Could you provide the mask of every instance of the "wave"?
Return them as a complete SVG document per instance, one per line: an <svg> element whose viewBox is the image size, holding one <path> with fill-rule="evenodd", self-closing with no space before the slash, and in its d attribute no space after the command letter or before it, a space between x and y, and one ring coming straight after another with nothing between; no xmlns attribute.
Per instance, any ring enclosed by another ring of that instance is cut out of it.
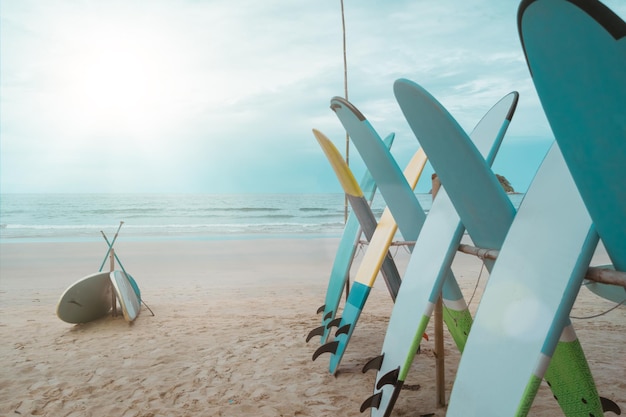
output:
<svg viewBox="0 0 626 417"><path fill-rule="evenodd" d="M137 225L125 223L121 232L126 238L159 237L170 237L174 236L187 237L246 235L272 234L276 233L285 234L339 234L343 229L344 225L342 221L334 221L310 223L282 221L274 222L242 223L205 223L183 224L155 224ZM118 228L111 225L98 225L94 224L86 225L34 225L8 224L0 231L0 239L5 242L23 239L33 239L42 238L46 239L81 238L91 240L102 240L100 231L112 233Z"/></svg>

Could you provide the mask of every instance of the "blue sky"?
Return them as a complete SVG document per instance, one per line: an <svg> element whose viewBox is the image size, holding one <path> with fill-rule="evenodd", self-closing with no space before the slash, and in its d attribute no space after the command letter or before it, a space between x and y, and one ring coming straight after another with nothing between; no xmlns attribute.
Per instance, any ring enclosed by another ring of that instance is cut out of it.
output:
<svg viewBox="0 0 626 417"><path fill-rule="evenodd" d="M340 192L340 188L310 129L319 128L342 149L346 134L328 104L333 96L344 94L340 2L327 0L310 2L280 0L130 1L21 0L0 2L0 192L192 192L215 193L267 192ZM367 117L382 137L393 131L397 136L392 152L403 168L419 145L408 127L393 96L392 83L402 77L418 82L442 102L468 132L498 99L513 90L520 92L520 103L493 171L506 176L517 190L525 191L552 138L528 73L516 30L517 1L476 0L402 1L345 0L348 58L349 98ZM613 0L604 2L622 17L626 16L626 2ZM364 169L353 146L350 161L358 179ZM418 185L420 192L430 189L429 177Z"/></svg>

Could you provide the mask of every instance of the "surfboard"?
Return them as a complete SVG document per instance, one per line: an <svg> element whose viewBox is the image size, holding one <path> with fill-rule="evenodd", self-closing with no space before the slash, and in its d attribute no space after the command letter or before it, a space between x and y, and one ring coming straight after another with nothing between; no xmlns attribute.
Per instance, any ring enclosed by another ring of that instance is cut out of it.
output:
<svg viewBox="0 0 626 417"><path fill-rule="evenodd" d="M329 323L329 327L338 325L338 329L335 335L335 340L321 346L313 355L313 361L322 353L328 352L332 353L329 365L330 372L336 374L339 364L358 318L383 261L383 256L388 250L398 227L388 206L383 213L357 272L354 283L343 310L341 318ZM419 150L408 164L405 174L413 179L411 184L415 186L426 161L425 155ZM362 283L364 272L369 275L369 280L366 284Z"/></svg>
<svg viewBox="0 0 626 417"><path fill-rule="evenodd" d="M526 415L568 320L568 315L574 302L598 241L588 213L565 164L557 146L553 145L540 167L513 221L487 284L460 362L450 399L447 416L473 416L483 415L522 416Z"/></svg>
<svg viewBox="0 0 626 417"><path fill-rule="evenodd" d="M322 321L321 326L311 331L306 338L307 342L315 335L321 335L320 344L326 343L329 334L328 323L334 319L339 306L342 294L349 276L350 270L361 234L361 227L358 219L353 209L349 214L336 254L331 271L324 303L316 312L322 313ZM360 187L364 196L368 201L370 205L376 190L376 185L370 173L366 170L360 183ZM389 150L393 142L395 135L392 133L385 138L384 143ZM395 299L396 289L393 298Z"/></svg>
<svg viewBox="0 0 626 417"><path fill-rule="evenodd" d="M368 202L363 194L350 169L339 152L331 141L322 133L313 128L313 133L325 154L337 176L356 216L363 232L369 242L377 226L377 222ZM386 283L391 296L394 301L401 282L400 275L391 254L387 251L384 260L380 269ZM321 326L312 330L307 337L307 343L314 335L321 335L323 339L327 334L329 330L329 325L332 321L336 310L332 310L324 314L323 319L325 323ZM334 294L337 296L337 305L341 294L341 289ZM327 306L323 306L325 310Z"/></svg>
<svg viewBox="0 0 626 417"><path fill-rule="evenodd" d="M458 214L474 243L480 247L499 250L515 215L515 210L489 166L493 160L501 141L496 141L490 148L492 134L484 134L501 127L500 140L509 123L517 101L517 94L506 96L484 117L471 134L472 142L440 103L419 85L407 80L398 80L393 87L402 110L416 136L428 154L429 158ZM600 415L602 411L601 402L578 339L568 320L567 329L554 356L554 366L550 366L545 377L566 416L577 416ZM414 308L423 290L414 291L408 298L407 311L397 319L396 334L401 337L407 334L407 322L417 323L418 312ZM404 347L408 356L401 370L394 394L398 394L402 383L410 367L415 350ZM432 311L432 299L436 300L437 291L432 291L430 300L421 302L426 306L420 328L415 331L415 335L421 334L421 327L426 325ZM427 243L423 245L424 259L432 259L433 255L427 253L433 247ZM418 267L412 277L424 280L424 272ZM392 338L388 345L395 346L404 344ZM491 273L493 261L485 260L486 267ZM585 404L580 403L580 397L588 398ZM419 343L419 338L414 336L413 343ZM405 281L409 280L408 269ZM450 246L448 250L453 249L457 246ZM442 233L435 230L436 235Z"/></svg>
<svg viewBox="0 0 626 417"><path fill-rule="evenodd" d="M109 277L109 272L100 272L85 277L79 280L66 289L60 298L56 308L56 313L59 318L64 321L72 324L85 323L104 317L112 308L112 304L111 281Z"/></svg>
<svg viewBox="0 0 626 417"><path fill-rule="evenodd" d="M373 416L389 415L400 392L437 300L441 293L446 272L450 267L465 229L461 222L444 181L452 177L451 192L456 193L457 203L465 201L462 209L469 223L464 226L475 233L472 237L474 243L486 247L499 248L498 240L502 241L514 216L514 208L489 167L495 157L513 114L518 100L518 93L511 93L503 98L487 112L472 132L473 143L462 129L437 101L418 85L405 80L398 80L393 87L404 114L427 154L435 155L436 163L431 162L442 183L417 241L408 265L400 292L392 313L380 356L367 364L364 370L378 369L374 394L363 403L362 411L371 406ZM484 215L496 221L486 223ZM480 180L490 181L488 186Z"/></svg>
<svg viewBox="0 0 626 417"><path fill-rule="evenodd" d="M125 320L131 322L136 319L140 312L141 303L128 277L124 272L116 270L117 271L110 272L109 276L118 301L119 301Z"/></svg>
<svg viewBox="0 0 626 417"><path fill-rule="evenodd" d="M426 216L413 191L425 164L426 160L422 150L418 150L403 174L390 152L383 147L377 133L360 111L353 105L343 98L336 97L331 100L331 107L335 112L348 133L373 177L390 210L389 216L395 223L406 241L415 241ZM320 347L313 355L314 360L322 353L331 352L329 367L330 373L336 373L376 278L381 260L381 254L386 251L395 231L393 224L384 219L386 227L377 230L378 236L374 236L356 275L351 294L346 302L341 318L332 323L338 325L334 340ZM445 321L457 343L463 343L472 321L456 281L453 277L445 282L444 295Z"/></svg>
<svg viewBox="0 0 626 417"><path fill-rule="evenodd" d="M606 284L585 280L583 284L590 291L600 297L605 299L622 305L622 307L626 307L626 288L619 286L614 285ZM603 268L613 268L613 265L609 265L607 266L603 266Z"/></svg>
<svg viewBox="0 0 626 417"><path fill-rule="evenodd" d="M626 23L605 5L595 0L585 1L522 1L518 13L518 29L523 48L533 81L548 120L568 167L616 270L626 271L626 189L620 179L626 177L626 122L626 80L624 73L626 66ZM626 298L626 290L617 288L607 290L620 298ZM603 286L594 284L594 290Z"/></svg>

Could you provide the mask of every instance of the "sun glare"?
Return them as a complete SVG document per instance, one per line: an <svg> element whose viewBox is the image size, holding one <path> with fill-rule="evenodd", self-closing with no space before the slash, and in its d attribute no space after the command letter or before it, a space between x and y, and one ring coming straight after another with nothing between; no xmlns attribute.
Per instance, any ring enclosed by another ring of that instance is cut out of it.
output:
<svg viewBox="0 0 626 417"><path fill-rule="evenodd" d="M171 98L164 95L164 85L171 89L176 84L175 76L168 61L175 58L166 56L166 52L156 47L155 40L145 36L139 36L136 32L102 32L95 30L85 40L85 51L79 55L71 65L70 96L80 122L90 128L110 129L138 132L152 129L165 122L167 114L167 100Z"/></svg>

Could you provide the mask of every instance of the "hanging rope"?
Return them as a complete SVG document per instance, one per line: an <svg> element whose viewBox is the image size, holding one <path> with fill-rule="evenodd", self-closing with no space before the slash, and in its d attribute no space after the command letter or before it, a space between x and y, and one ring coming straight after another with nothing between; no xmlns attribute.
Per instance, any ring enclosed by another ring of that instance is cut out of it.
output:
<svg viewBox="0 0 626 417"><path fill-rule="evenodd" d="M478 286L480 282L485 266L484 261L481 266L481 271L480 269L479 275L472 294L468 303L468 310L470 306L477 291Z"/></svg>
<svg viewBox="0 0 626 417"><path fill-rule="evenodd" d="M618 308L626 303L626 299L622 300L622 301L604 312L589 316L577 317L579 316L570 316L571 319L575 319L584 320L596 318L605 315Z"/></svg>
<svg viewBox="0 0 626 417"><path fill-rule="evenodd" d="M583 317L575 316L571 316L570 314L570 318L574 319L583 320L591 319L603 316L618 308L626 303L626 299L625 299L620 302L616 304L616 305L601 313L589 316L581 316ZM591 284L588 282L582 285L586 285L584 286Z"/></svg>

